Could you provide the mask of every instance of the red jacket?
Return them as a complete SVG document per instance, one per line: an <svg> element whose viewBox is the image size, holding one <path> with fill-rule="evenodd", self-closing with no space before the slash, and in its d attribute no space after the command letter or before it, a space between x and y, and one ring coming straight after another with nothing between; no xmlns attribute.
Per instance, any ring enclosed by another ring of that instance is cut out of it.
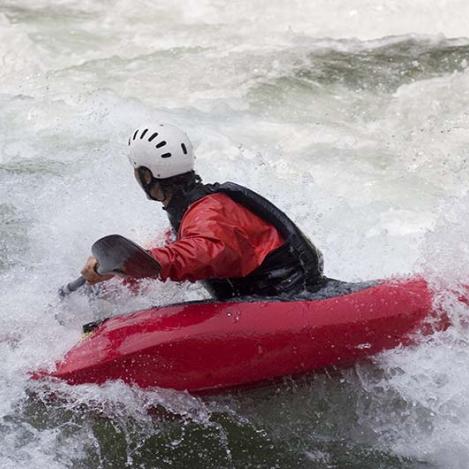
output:
<svg viewBox="0 0 469 469"><path fill-rule="evenodd" d="M160 280L170 279L176 281L188 280L192 281L217 278L244 277L259 267L268 254L282 245L284 241L274 226L269 224L225 194L218 193L206 196L192 204L183 216L176 241L165 247L151 249L151 253L161 266Z"/></svg>

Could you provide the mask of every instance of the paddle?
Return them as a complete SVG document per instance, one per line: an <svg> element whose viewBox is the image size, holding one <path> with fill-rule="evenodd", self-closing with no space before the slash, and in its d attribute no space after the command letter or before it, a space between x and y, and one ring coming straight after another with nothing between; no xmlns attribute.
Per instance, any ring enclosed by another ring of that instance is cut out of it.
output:
<svg viewBox="0 0 469 469"><path fill-rule="evenodd" d="M118 235L110 235L100 239L93 244L91 250L98 263L96 270L98 274L102 275L111 274L121 274L137 278L142 278L153 277L159 274L160 268L158 262L149 255L145 250L135 243L125 237ZM83 286L87 280L81 275L80 277L59 289L59 296L63 298Z"/></svg>

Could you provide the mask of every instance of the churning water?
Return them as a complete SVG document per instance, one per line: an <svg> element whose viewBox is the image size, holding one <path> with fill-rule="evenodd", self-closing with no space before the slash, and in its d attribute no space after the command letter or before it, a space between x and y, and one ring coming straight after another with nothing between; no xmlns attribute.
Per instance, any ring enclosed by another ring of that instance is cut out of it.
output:
<svg viewBox="0 0 469 469"><path fill-rule="evenodd" d="M287 211L323 250L327 276L357 281L423 271L439 284L469 279L469 3L465 0L254 0L175 0L170 2L145 0L0 0L0 468L183 468L277 467L282 468L468 468L469 455L469 334L464 325L465 308L453 302L454 324L449 330L426 339L417 347L391 351L347 370L334 370L262 388L202 398L168 390L139 391L117 382L99 387L30 382L27 371L51 364L80 337L80 324L101 316L135 310L143 306L202 297L204 293L195 285L151 284L146 296L130 298L120 291L116 301L91 304L80 293L58 305L55 292L60 285L76 277L94 239L118 232L143 244L160 241L167 222L158 204L148 202L134 181L126 156L126 140L132 130L148 120L170 122L183 127L195 143L199 171L206 181L235 180L262 192Z"/></svg>

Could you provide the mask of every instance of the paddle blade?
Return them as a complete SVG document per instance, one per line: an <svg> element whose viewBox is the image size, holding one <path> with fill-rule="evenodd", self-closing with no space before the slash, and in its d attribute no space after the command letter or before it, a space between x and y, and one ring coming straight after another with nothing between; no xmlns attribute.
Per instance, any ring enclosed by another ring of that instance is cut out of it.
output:
<svg viewBox="0 0 469 469"><path fill-rule="evenodd" d="M160 267L159 263L137 244L122 236L118 235L110 235L100 239L94 243L91 250L98 262L98 267L97 271L99 274L118 273L124 274L136 278L141 278L156 277L160 271Z"/></svg>

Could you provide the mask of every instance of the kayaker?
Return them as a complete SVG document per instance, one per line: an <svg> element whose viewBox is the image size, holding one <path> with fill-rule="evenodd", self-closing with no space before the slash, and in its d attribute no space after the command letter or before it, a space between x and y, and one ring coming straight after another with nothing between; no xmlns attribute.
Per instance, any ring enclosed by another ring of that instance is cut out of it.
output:
<svg viewBox="0 0 469 469"><path fill-rule="evenodd" d="M168 245L151 249L151 254L160 266L159 280L201 281L214 298L222 300L245 295L276 296L284 294L292 295L305 291L315 291L324 284L322 254L285 214L260 195L240 185L230 182L222 184L203 184L201 178L194 171L194 157L192 145L187 135L175 126L169 124L143 125L135 130L129 139L129 159L134 169L135 177L149 199L162 203L177 239ZM98 261L91 256L82 270L82 274L91 285L111 277L98 275L95 270Z"/></svg>

